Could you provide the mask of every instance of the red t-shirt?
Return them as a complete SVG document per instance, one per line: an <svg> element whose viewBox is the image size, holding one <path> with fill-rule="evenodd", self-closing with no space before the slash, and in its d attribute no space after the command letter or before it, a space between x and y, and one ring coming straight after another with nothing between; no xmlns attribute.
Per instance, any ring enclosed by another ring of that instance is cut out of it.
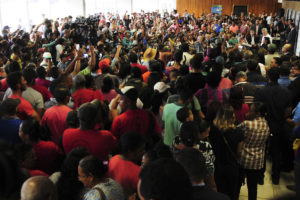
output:
<svg viewBox="0 0 300 200"><path fill-rule="evenodd" d="M39 92L40 92L43 97L44 102L49 101L52 96L52 95L46 87L38 85L36 85L32 86L33 89Z"/></svg>
<svg viewBox="0 0 300 200"><path fill-rule="evenodd" d="M141 70L142 74L143 74L148 71L147 67L143 65L141 65L138 63L132 63L131 65L132 69L134 67L139 67Z"/></svg>
<svg viewBox="0 0 300 200"><path fill-rule="evenodd" d="M94 90L90 89L83 88L76 91L72 96L74 100L74 108L81 107L79 106L85 103L93 101L94 99L103 100L103 96L101 95L100 91L96 90L95 92Z"/></svg>
<svg viewBox="0 0 300 200"><path fill-rule="evenodd" d="M245 103L243 104L241 109L237 110L234 111L235 116L238 122L240 122L240 123L244 121L247 113L249 112L249 108L248 104Z"/></svg>
<svg viewBox="0 0 300 200"><path fill-rule="evenodd" d="M125 196L128 196L136 192L139 179L140 167L134 163L130 161L123 160L119 158L119 155L115 155L115 156L111 158L109 162L108 172L107 176L115 180L122 186L124 190Z"/></svg>
<svg viewBox="0 0 300 200"><path fill-rule="evenodd" d="M25 99L19 96L13 94L8 97L14 99L19 99L21 101L18 107L18 114L17 112L18 117L22 120L25 120L31 116L34 112L34 110L31 104Z"/></svg>
<svg viewBox="0 0 300 200"><path fill-rule="evenodd" d="M0 80L1 82L1 86L0 91L6 91L8 87L7 82L5 77L4 79L2 79Z"/></svg>
<svg viewBox="0 0 300 200"><path fill-rule="evenodd" d="M47 174L51 174L54 172L52 168L53 164L57 157L61 152L59 148L56 144L51 141L41 141L36 144L33 145L33 146L37 160L36 161L36 169L46 172Z"/></svg>
<svg viewBox="0 0 300 200"><path fill-rule="evenodd" d="M67 154L73 149L79 147L85 147L91 155L94 155L98 157L103 160L108 160L108 156L115 148L117 144L116 139L109 131L103 130L99 131L93 130L84 130L69 128L64 131L63 138L63 147L66 154Z"/></svg>
<svg viewBox="0 0 300 200"><path fill-rule="evenodd" d="M68 127L66 123L66 119L69 112L73 110L64 105L59 105L61 106L55 105L45 111L45 112L40 123L42 124L40 125L46 125L49 129L51 133L52 138L51 138L54 143L58 145L60 144L61 137L65 129L69 128Z"/></svg>
<svg viewBox="0 0 300 200"><path fill-rule="evenodd" d="M150 122L148 111L141 109L136 109L134 110L128 110L115 118L112 124L111 129L112 134L118 138L123 134L127 132L134 132L139 133L144 136L148 135ZM157 133L161 133L161 129L157 121L156 117L152 114L154 122L154 131Z"/></svg>

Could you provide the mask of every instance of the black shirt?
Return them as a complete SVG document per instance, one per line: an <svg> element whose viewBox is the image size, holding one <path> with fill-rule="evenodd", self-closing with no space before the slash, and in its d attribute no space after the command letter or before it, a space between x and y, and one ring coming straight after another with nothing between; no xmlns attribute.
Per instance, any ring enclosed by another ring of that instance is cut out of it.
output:
<svg viewBox="0 0 300 200"><path fill-rule="evenodd" d="M199 89L204 88L205 84L205 78L202 74L201 72L199 73L191 73L188 75L188 79L189 87L192 91L194 93L196 93Z"/></svg>
<svg viewBox="0 0 300 200"><path fill-rule="evenodd" d="M286 118L285 116L285 112L287 108L291 105L291 94L289 90L283 87L282 87L276 83L268 83L267 86L261 87L263 88L258 88L255 97L255 101L260 101L264 103L266 107L267 111L267 116L266 118L269 122L284 123Z"/></svg>

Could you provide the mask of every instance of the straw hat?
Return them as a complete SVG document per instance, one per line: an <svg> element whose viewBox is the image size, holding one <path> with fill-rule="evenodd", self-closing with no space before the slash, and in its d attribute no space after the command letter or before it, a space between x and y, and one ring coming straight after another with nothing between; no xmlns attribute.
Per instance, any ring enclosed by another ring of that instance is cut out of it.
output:
<svg viewBox="0 0 300 200"><path fill-rule="evenodd" d="M156 49L149 47L149 49L148 47L144 53L144 60L146 61L154 59L156 55L157 51Z"/></svg>

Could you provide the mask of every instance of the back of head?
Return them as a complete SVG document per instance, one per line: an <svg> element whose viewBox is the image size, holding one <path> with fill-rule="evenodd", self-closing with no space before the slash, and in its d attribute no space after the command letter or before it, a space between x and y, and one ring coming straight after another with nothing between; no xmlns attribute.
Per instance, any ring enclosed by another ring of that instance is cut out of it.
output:
<svg viewBox="0 0 300 200"><path fill-rule="evenodd" d="M244 101L244 99L243 88L239 86L235 86L230 89L230 94L229 101L231 105L234 109L239 109L241 108Z"/></svg>
<svg viewBox="0 0 300 200"><path fill-rule="evenodd" d="M77 88L81 88L85 87L86 81L85 76L81 75L76 75L75 79L74 77L75 87Z"/></svg>
<svg viewBox="0 0 300 200"><path fill-rule="evenodd" d="M21 130L25 135L29 135L30 141L34 142L38 142L41 136L41 130L42 132L39 122L35 119L30 118L25 120L22 123Z"/></svg>
<svg viewBox="0 0 300 200"><path fill-rule="evenodd" d="M46 71L44 67L39 67L36 69L37 75L40 79L45 79L46 75Z"/></svg>
<svg viewBox="0 0 300 200"><path fill-rule="evenodd" d="M250 71L255 71L257 69L258 65L258 61L253 59L250 59L247 64L247 69Z"/></svg>
<svg viewBox="0 0 300 200"><path fill-rule="evenodd" d="M8 74L9 73L18 71L22 71L21 70L19 63L15 61L10 62L6 67L7 69Z"/></svg>
<svg viewBox="0 0 300 200"><path fill-rule="evenodd" d="M103 93L108 93L112 88L113 90L114 86L112 78L109 76L105 76L103 80L103 85L101 89Z"/></svg>
<svg viewBox="0 0 300 200"><path fill-rule="evenodd" d="M80 160L79 165L82 169L85 175L90 176L90 175L97 179L101 179L104 178L105 174L107 173L108 169L107 165L104 165L102 160L98 158L95 156L90 155Z"/></svg>
<svg viewBox="0 0 300 200"><path fill-rule="evenodd" d="M21 200L46 200L44 199L51 200L56 200L57 198L57 194L56 189L54 184L51 180L44 176L35 176L30 178L24 182L21 191Z"/></svg>
<svg viewBox="0 0 300 200"><path fill-rule="evenodd" d="M7 83L10 88L14 91L18 89L17 84L20 84L21 83L21 79L23 75L22 74L20 71L15 71L17 72L12 72L8 74L7 79Z"/></svg>
<svg viewBox="0 0 300 200"><path fill-rule="evenodd" d="M272 68L267 71L267 76L270 81L275 83L276 82L277 84L277 80L278 80L280 76L280 72L279 68L275 67Z"/></svg>
<svg viewBox="0 0 300 200"><path fill-rule="evenodd" d="M233 107L231 106L224 106L219 109L215 118L213 122L214 124L219 130L224 131L225 131L231 128L235 128L235 123L236 119L234 113Z"/></svg>
<svg viewBox="0 0 300 200"><path fill-rule="evenodd" d="M174 57L175 61L179 63L182 59L183 57L183 52L180 50L176 50L174 54Z"/></svg>
<svg viewBox="0 0 300 200"><path fill-rule="evenodd" d="M140 68L138 67L135 67L131 68L131 73L132 77L137 79L141 79L142 75L142 72Z"/></svg>
<svg viewBox="0 0 300 200"><path fill-rule="evenodd" d="M182 123L186 122L185 121L189 116L189 108L185 106L184 107L178 110L176 114L178 120Z"/></svg>
<svg viewBox="0 0 300 200"><path fill-rule="evenodd" d="M190 64L191 62L191 67L195 69L200 69L202 68L203 56L203 55L199 53L197 54L191 59Z"/></svg>
<svg viewBox="0 0 300 200"><path fill-rule="evenodd" d="M80 106L78 112L78 116L80 123L81 130L82 129L92 129L94 126L96 122L96 117L95 117L98 113L98 109L96 105L92 103L85 103Z"/></svg>
<svg viewBox="0 0 300 200"><path fill-rule="evenodd" d="M184 52L188 52L189 50L189 45L187 43L183 43L180 47L180 49Z"/></svg>
<svg viewBox="0 0 300 200"><path fill-rule="evenodd" d="M128 155L128 153L136 151L136 150L144 144L145 144L144 138L138 133L132 132L129 132L125 133L121 136L119 144L120 145L121 153L126 156Z"/></svg>
<svg viewBox="0 0 300 200"><path fill-rule="evenodd" d="M179 90L178 95L179 93L180 99L181 100L185 103L188 103L190 99L191 101L193 97L193 95L192 90L188 88L184 90Z"/></svg>
<svg viewBox="0 0 300 200"><path fill-rule="evenodd" d="M218 87L221 80L221 74L219 72L215 71L212 71L208 73L206 79L206 81L209 87L210 86L212 88L216 88Z"/></svg>
<svg viewBox="0 0 300 200"><path fill-rule="evenodd" d="M37 73L36 72L33 68L29 67L30 68L25 68L23 71L23 75L25 80L26 80L28 85L30 85L34 84L35 78L37 77Z"/></svg>
<svg viewBox="0 0 300 200"><path fill-rule="evenodd" d="M150 163L143 168L140 174L140 180L141 180L139 189L140 195L144 197L144 199L167 200L180 200L184 199L187 200L191 199L191 191L192 187L187 173L181 165L172 159L160 159Z"/></svg>
<svg viewBox="0 0 300 200"><path fill-rule="evenodd" d="M198 127L194 121L190 121L188 122L184 122L181 127L180 130L180 137L181 141L184 145L188 147L193 147L195 143L196 145L197 140L197 136L199 132L199 131Z"/></svg>
<svg viewBox="0 0 300 200"><path fill-rule="evenodd" d="M280 72L280 75L283 76L289 76L290 72L290 63L289 62L285 62L281 64L279 68Z"/></svg>
<svg viewBox="0 0 300 200"><path fill-rule="evenodd" d="M138 60L137 54L133 52L132 51L129 55L129 61L132 63L137 63L137 58Z"/></svg>
<svg viewBox="0 0 300 200"><path fill-rule="evenodd" d="M185 148L179 152L176 157L177 162L178 162L183 166L185 170L188 174L191 181L194 182L198 183L203 181L207 174L207 171L205 163L205 159L198 149L191 148Z"/></svg>
<svg viewBox="0 0 300 200"><path fill-rule="evenodd" d="M68 88L64 86L58 85L59 86L55 87L54 96L57 102L60 103L65 103L67 97L70 97L70 93Z"/></svg>
<svg viewBox="0 0 300 200"><path fill-rule="evenodd" d="M161 72L162 70L162 68L161 63L155 60L150 60L149 64L150 68L150 71L153 72Z"/></svg>

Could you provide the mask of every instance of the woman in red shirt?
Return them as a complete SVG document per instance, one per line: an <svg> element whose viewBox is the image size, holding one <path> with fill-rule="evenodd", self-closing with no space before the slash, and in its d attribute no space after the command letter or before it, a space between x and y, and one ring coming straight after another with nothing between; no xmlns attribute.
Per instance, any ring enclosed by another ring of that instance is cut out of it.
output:
<svg viewBox="0 0 300 200"><path fill-rule="evenodd" d="M62 154L61 150L60 149L54 142L50 141L45 141L41 140L41 135L45 134L44 133L43 130L40 126L38 121L34 119L28 119L24 121L23 121L20 127L19 131L19 135L22 141L27 144L31 144L32 145L37 159L36 160L36 169L43 171L49 174L53 173L56 170L54 164L55 166L56 161ZM56 166L59 167L59 165Z"/></svg>

